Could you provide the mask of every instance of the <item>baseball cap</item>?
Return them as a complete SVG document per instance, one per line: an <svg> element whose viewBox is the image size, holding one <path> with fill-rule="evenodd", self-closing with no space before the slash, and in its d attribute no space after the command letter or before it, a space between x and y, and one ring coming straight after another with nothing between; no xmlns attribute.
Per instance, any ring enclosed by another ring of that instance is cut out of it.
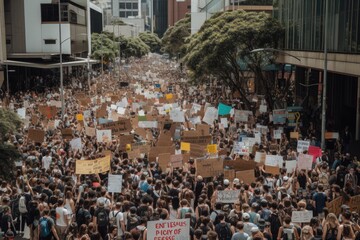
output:
<svg viewBox="0 0 360 240"><path fill-rule="evenodd" d="M283 179L284 181L288 181L289 178L286 176L284 176Z"/></svg>
<svg viewBox="0 0 360 240"><path fill-rule="evenodd" d="M224 185L228 186L230 183L228 179L225 179L224 181Z"/></svg>
<svg viewBox="0 0 360 240"><path fill-rule="evenodd" d="M250 215L248 213L244 213L242 217L244 218L242 219L250 219Z"/></svg>
<svg viewBox="0 0 360 240"><path fill-rule="evenodd" d="M259 232L259 228L257 227L252 227L251 229L251 233L255 233Z"/></svg>
<svg viewBox="0 0 360 240"><path fill-rule="evenodd" d="M234 184L238 184L240 182L238 178L235 178L233 181Z"/></svg>

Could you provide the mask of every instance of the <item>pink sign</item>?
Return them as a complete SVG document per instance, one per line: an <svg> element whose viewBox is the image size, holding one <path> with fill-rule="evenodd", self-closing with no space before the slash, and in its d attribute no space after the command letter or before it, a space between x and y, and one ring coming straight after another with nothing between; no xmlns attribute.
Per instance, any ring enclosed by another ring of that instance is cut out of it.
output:
<svg viewBox="0 0 360 240"><path fill-rule="evenodd" d="M309 146L308 150L308 154L313 156L313 162L316 162L316 158L321 157L322 155L322 151L320 147L313 146Z"/></svg>

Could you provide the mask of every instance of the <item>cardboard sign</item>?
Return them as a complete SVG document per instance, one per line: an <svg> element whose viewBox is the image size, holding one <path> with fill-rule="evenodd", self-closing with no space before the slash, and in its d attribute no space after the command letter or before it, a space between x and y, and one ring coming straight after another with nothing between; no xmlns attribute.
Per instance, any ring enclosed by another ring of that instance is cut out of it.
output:
<svg viewBox="0 0 360 240"><path fill-rule="evenodd" d="M85 127L85 134L90 137L92 137L96 136L96 129L91 127Z"/></svg>
<svg viewBox="0 0 360 240"><path fill-rule="evenodd" d="M280 172L280 168L277 166L265 166L265 170L266 172L274 175L278 175Z"/></svg>
<svg viewBox="0 0 360 240"><path fill-rule="evenodd" d="M182 154L178 154L176 155L171 155L170 158L171 166L174 168L182 168L183 164L183 156Z"/></svg>
<svg viewBox="0 0 360 240"><path fill-rule="evenodd" d="M197 159L196 162L196 168L197 172L196 174L201 176L205 178L206 177L215 177L222 173L223 173L224 168L223 167L223 160L218 158L208 158L210 159L205 159L201 160Z"/></svg>
<svg viewBox="0 0 360 240"><path fill-rule="evenodd" d="M112 134L111 132L113 131L109 130L96 130L96 134L97 142L102 142L104 143L111 142L112 138Z"/></svg>
<svg viewBox="0 0 360 240"><path fill-rule="evenodd" d="M110 170L110 162L111 156L109 155L102 158L100 158L93 160L76 160L76 174L84 174L82 175L91 174L96 174L106 172Z"/></svg>
<svg viewBox="0 0 360 240"><path fill-rule="evenodd" d="M73 138L73 132L71 128L66 128L61 130L62 136L63 139L67 139L69 140Z"/></svg>
<svg viewBox="0 0 360 240"><path fill-rule="evenodd" d="M28 139L34 141L36 143L43 143L44 141L45 136L45 132L43 130L37 129L29 129L28 132Z"/></svg>
<svg viewBox="0 0 360 240"><path fill-rule="evenodd" d="M341 206L343 203L343 197L339 197L337 198L332 201L328 203L326 203L326 207L328 208L329 212L333 213L337 216L340 214L341 210Z"/></svg>
<svg viewBox="0 0 360 240"><path fill-rule="evenodd" d="M197 132L199 136L209 136L210 132L210 126L205 124L197 124L196 127L196 132Z"/></svg>
<svg viewBox="0 0 360 240"><path fill-rule="evenodd" d="M312 168L313 157L311 155L305 154L299 154L298 159L297 165L298 169L300 169L311 170Z"/></svg>
<svg viewBox="0 0 360 240"><path fill-rule="evenodd" d="M186 142L193 144L203 145L207 145L211 144L212 138L211 134L206 136L183 136L181 137L181 141Z"/></svg>
<svg viewBox="0 0 360 240"><path fill-rule="evenodd" d="M313 217L313 211L292 211L292 214L291 221L295 223L309 223Z"/></svg>
<svg viewBox="0 0 360 240"><path fill-rule="evenodd" d="M39 112L43 115L49 119L50 119L56 116L57 112L57 108L54 106L39 106Z"/></svg>
<svg viewBox="0 0 360 240"><path fill-rule="evenodd" d="M207 152L207 147L203 145L193 144L191 144L190 152L190 156L194 158L197 158L205 156Z"/></svg>
<svg viewBox="0 0 360 240"><path fill-rule="evenodd" d="M104 109L104 107L102 107L96 110L96 118L106 118L108 115L108 113L106 109L106 105Z"/></svg>
<svg viewBox="0 0 360 240"><path fill-rule="evenodd" d="M265 152L256 152L254 161L260 163L265 164L266 156L267 156Z"/></svg>
<svg viewBox="0 0 360 240"><path fill-rule="evenodd" d="M325 139L329 140L330 139L339 139L339 133L337 132L325 132Z"/></svg>
<svg viewBox="0 0 360 240"><path fill-rule="evenodd" d="M128 158L131 159L139 158L140 157L140 153L141 154L139 149L135 149L137 150L129 151L128 154Z"/></svg>
<svg viewBox="0 0 360 240"><path fill-rule="evenodd" d="M360 195L355 196L351 197L349 203L350 211L360 213Z"/></svg>
<svg viewBox="0 0 360 240"><path fill-rule="evenodd" d="M191 146L190 148L190 143L186 142L181 142L180 147L181 150L184 151L190 152Z"/></svg>
<svg viewBox="0 0 360 240"><path fill-rule="evenodd" d="M111 122L103 124L100 125L102 129L111 129L112 135L119 135L122 133L130 132L132 129L132 128L131 124L130 119L123 119L125 120L120 120L115 122Z"/></svg>
<svg viewBox="0 0 360 240"><path fill-rule="evenodd" d="M180 240L190 240L190 219L178 219L174 220L168 220L152 221L148 221L147 224L147 240L169 239Z"/></svg>
<svg viewBox="0 0 360 240"><path fill-rule="evenodd" d="M239 200L240 190L224 190L222 191L218 191L217 194L217 201L215 202L226 203L234 203Z"/></svg>
<svg viewBox="0 0 360 240"><path fill-rule="evenodd" d="M290 132L290 138L293 139L298 139L299 137L299 133L297 132Z"/></svg>
<svg viewBox="0 0 360 240"><path fill-rule="evenodd" d="M131 144L133 143L134 137L133 135L121 135L120 137L119 135L120 145L120 149L125 150L126 150L126 145L129 144L131 145L129 146L133 146Z"/></svg>
<svg viewBox="0 0 360 240"><path fill-rule="evenodd" d="M238 171L237 170L235 175L237 179L238 178L241 182L242 181L247 184L252 184L250 183L255 182L256 178L255 177L254 169L250 169L252 170Z"/></svg>
<svg viewBox="0 0 360 240"><path fill-rule="evenodd" d="M308 151L310 145L310 141L306 141L298 140L297 143L297 152L302 153L305 151Z"/></svg>
<svg viewBox="0 0 360 240"><path fill-rule="evenodd" d="M234 160L228 160L224 161L224 168L227 167L236 171L242 171L246 170L255 169L256 165L256 162L252 161L248 161L238 158Z"/></svg>
<svg viewBox="0 0 360 240"><path fill-rule="evenodd" d="M148 158L150 162L155 162L157 156L158 158L159 154L167 153L171 155L175 153L175 147L173 146L158 146L154 147L151 147L150 149Z"/></svg>
<svg viewBox="0 0 360 240"><path fill-rule="evenodd" d="M117 175L109 174L108 177L108 192L113 193L121 193L122 187L122 175Z"/></svg>
<svg viewBox="0 0 360 240"><path fill-rule="evenodd" d="M159 154L158 157L158 164L160 168L161 168L164 173L166 169L167 168L170 161L171 155L170 153L162 153L164 154Z"/></svg>
<svg viewBox="0 0 360 240"><path fill-rule="evenodd" d="M213 145L208 145L207 148L208 153L215 154L217 153L217 144L211 144Z"/></svg>

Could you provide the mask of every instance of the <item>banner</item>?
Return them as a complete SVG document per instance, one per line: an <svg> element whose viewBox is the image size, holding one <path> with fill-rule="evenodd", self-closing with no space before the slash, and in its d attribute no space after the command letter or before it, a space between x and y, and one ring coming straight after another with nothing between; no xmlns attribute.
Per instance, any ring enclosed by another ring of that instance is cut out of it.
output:
<svg viewBox="0 0 360 240"><path fill-rule="evenodd" d="M91 174L96 174L106 172L110 170L110 162L111 156L109 155L102 158L100 158L93 160L76 160L76 174L84 174L82 175Z"/></svg>
<svg viewBox="0 0 360 240"><path fill-rule="evenodd" d="M299 154L298 159L297 165L298 169L299 169L302 170L300 169L311 170L312 168L312 163L313 157L311 155L305 154Z"/></svg>
<svg viewBox="0 0 360 240"><path fill-rule="evenodd" d="M234 203L239 200L240 190L224 190L222 191L218 191L217 196L217 201L215 202L226 203Z"/></svg>
<svg viewBox="0 0 360 240"><path fill-rule="evenodd" d="M109 174L108 177L108 192L113 193L121 193L122 187L122 175L117 175Z"/></svg>
<svg viewBox="0 0 360 240"><path fill-rule="evenodd" d="M292 211L292 214L291 221L295 223L309 223L313 217L313 211Z"/></svg>
<svg viewBox="0 0 360 240"><path fill-rule="evenodd" d="M45 136L45 132L43 130L37 129L29 129L28 132L28 139L34 141L36 143L43 143L44 141Z"/></svg>
<svg viewBox="0 0 360 240"><path fill-rule="evenodd" d="M120 120L113 122L111 122L103 124L100 125L101 129L110 129L112 133L112 135L119 135L122 133L129 132L133 129L132 128L131 124L130 119L123 119L125 120Z"/></svg>
<svg viewBox="0 0 360 240"><path fill-rule="evenodd" d="M97 142L111 142L112 138L111 130L96 130L96 134Z"/></svg>
<svg viewBox="0 0 360 240"><path fill-rule="evenodd" d="M297 152L302 153L305 151L308 151L310 145L310 141L308 141L298 140L297 143Z"/></svg>
<svg viewBox="0 0 360 240"><path fill-rule="evenodd" d="M152 221L148 221L147 224L147 240L158 240L162 239L183 240L190 240L190 219L177 219L175 220L168 220Z"/></svg>
<svg viewBox="0 0 360 240"><path fill-rule="evenodd" d="M218 115L221 116L230 114L232 107L224 104L223 103L219 103L218 108Z"/></svg>
<svg viewBox="0 0 360 240"><path fill-rule="evenodd" d="M224 162L222 159L216 158L208 158L210 159L205 159L201 160L197 159L196 162L196 169L197 173L196 174L201 176L205 178L208 177L215 177L223 173L223 168L224 170L223 163Z"/></svg>

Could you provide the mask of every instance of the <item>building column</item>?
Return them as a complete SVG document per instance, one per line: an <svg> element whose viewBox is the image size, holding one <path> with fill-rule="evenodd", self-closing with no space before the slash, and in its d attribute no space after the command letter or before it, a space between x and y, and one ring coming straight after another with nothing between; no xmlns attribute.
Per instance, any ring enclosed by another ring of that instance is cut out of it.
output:
<svg viewBox="0 0 360 240"><path fill-rule="evenodd" d="M358 141L359 139L360 123L360 77L358 77L357 90L357 100L356 117L356 129L355 140Z"/></svg>

